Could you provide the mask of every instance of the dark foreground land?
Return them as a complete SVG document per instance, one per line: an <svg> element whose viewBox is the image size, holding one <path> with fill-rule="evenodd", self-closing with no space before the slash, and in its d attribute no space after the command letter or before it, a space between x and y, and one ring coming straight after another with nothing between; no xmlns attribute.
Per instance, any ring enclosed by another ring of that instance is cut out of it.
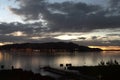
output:
<svg viewBox="0 0 120 80"><path fill-rule="evenodd" d="M31 71L24 71L21 69L14 69L10 70L0 70L0 80L55 80L55 79L49 76L43 76L39 74L36 74Z"/></svg>
<svg viewBox="0 0 120 80"><path fill-rule="evenodd" d="M25 71L21 69L17 69L5 70L0 70L0 80L120 80L120 65L101 65L97 66L80 66L82 67L78 66L68 66L67 69L63 70L65 69L59 69L48 67L44 68L46 69L44 70L61 76L58 78L53 77L49 76L42 76L42 75L38 73L34 73L31 71Z"/></svg>
<svg viewBox="0 0 120 80"><path fill-rule="evenodd" d="M90 76L96 78L98 80L120 80L120 65L113 65L111 66L86 66L80 67L76 66L78 67L72 66L74 67L68 67L69 70L76 70L80 72L81 74Z"/></svg>

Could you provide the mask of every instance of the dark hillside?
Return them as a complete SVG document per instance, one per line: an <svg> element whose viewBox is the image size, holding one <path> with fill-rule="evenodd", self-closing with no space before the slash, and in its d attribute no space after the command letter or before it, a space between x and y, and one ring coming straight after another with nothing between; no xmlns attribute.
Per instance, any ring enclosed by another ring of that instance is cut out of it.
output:
<svg viewBox="0 0 120 80"><path fill-rule="evenodd" d="M0 47L1 50L26 50L24 51L29 50L33 51L36 50L44 52L42 51L46 52L45 51L49 52L60 51L70 51L68 52L75 51L101 51L101 49L95 48L90 48L86 46L80 46L71 42L67 43L68 42L51 42L47 43L27 43L17 44L13 44L5 45Z"/></svg>

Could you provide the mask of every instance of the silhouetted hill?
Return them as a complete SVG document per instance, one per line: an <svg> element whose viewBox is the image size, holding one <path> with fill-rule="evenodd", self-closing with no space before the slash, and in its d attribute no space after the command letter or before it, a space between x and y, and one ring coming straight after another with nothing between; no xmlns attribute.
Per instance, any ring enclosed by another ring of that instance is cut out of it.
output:
<svg viewBox="0 0 120 80"><path fill-rule="evenodd" d="M71 42L49 42L47 43L27 43L17 44L13 44L5 45L0 47L1 50L12 50L17 51L15 50L26 51L33 51L48 52L56 52L59 51L57 52L62 51L67 51L71 52L76 51L101 51L101 49L97 48L90 48L86 46L80 46Z"/></svg>

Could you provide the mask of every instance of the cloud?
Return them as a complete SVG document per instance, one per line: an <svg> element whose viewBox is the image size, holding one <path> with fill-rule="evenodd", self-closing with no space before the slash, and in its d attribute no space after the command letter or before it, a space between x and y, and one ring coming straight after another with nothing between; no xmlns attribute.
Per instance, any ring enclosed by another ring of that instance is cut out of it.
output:
<svg viewBox="0 0 120 80"><path fill-rule="evenodd" d="M104 36L104 38L97 36L97 34L94 36L88 36L82 37L82 34L80 33L84 33L88 34L95 31L96 30L100 30L102 31L106 29L111 29L115 31L115 29L120 29L120 8L119 3L120 5L120 0L109 0L109 5L103 8L102 6L93 4L95 5L93 5L84 3L78 1L78 2L72 1L74 2L66 1L68 0L61 2L51 3L46 0L16 0L17 7L9 7L9 10L14 14L22 17L25 23L14 22L10 23L0 23L0 35L1 39L0 42L4 41L5 42L40 42L49 40L50 41L59 41L59 40L54 38L61 36L65 38L64 35L67 35L68 39L68 42L71 38L71 41L80 41L78 42L84 45L97 45L95 44L102 45L115 45L119 44L119 41L114 39L114 40L109 41L109 39L108 37L116 35L119 36L116 34L109 34ZM89 39L88 41L89 37L91 37L90 40ZM78 34L73 34L76 33Z"/></svg>
<svg viewBox="0 0 120 80"><path fill-rule="evenodd" d="M20 8L10 8L12 7L8 8L14 13L23 17L25 19L23 20L35 19L39 19L41 17L40 13L42 13L42 14L47 12L47 8L46 7L47 3L45 1L47 0L16 0L16 4L18 1L19 5Z"/></svg>
<svg viewBox="0 0 120 80"><path fill-rule="evenodd" d="M96 29L113 28L119 28L120 22L119 23L120 15L111 15L112 13L116 14L116 12L112 12L107 9L105 9L100 6L96 5L92 5L84 3L78 2L77 3L73 2L65 1L67 2L57 3L50 3L45 0L15 0L20 3L19 8L15 8L11 7L9 9L15 14L21 16L23 16L25 20L29 21L30 20L37 20L41 19L46 21L47 24L46 25L49 29L49 31L56 32L68 32L91 31ZM111 5L113 4L112 0L110 1Z"/></svg>
<svg viewBox="0 0 120 80"><path fill-rule="evenodd" d="M77 39L85 40L87 38L85 37L80 37Z"/></svg>
<svg viewBox="0 0 120 80"><path fill-rule="evenodd" d="M113 7L119 6L120 2L120 0L109 0L109 2L112 8Z"/></svg>
<svg viewBox="0 0 120 80"><path fill-rule="evenodd" d="M92 40L96 40L98 37L99 36L92 36Z"/></svg>
<svg viewBox="0 0 120 80"><path fill-rule="evenodd" d="M120 0L109 0L109 4L108 11L109 12L108 16L120 16Z"/></svg>
<svg viewBox="0 0 120 80"><path fill-rule="evenodd" d="M120 38L120 34L107 34L107 36L119 36Z"/></svg>
<svg viewBox="0 0 120 80"><path fill-rule="evenodd" d="M34 41L33 42L36 40L30 38L33 37L39 36L40 37L39 41L43 36L45 37L47 37L47 35L44 36L44 34L45 30L47 29L42 27L41 23L36 23L38 22L34 23L30 24L32 23L25 24L16 22L12 22L14 23L0 23L0 39L1 37L0 42L27 42L32 41L30 42Z"/></svg>
<svg viewBox="0 0 120 80"><path fill-rule="evenodd" d="M25 34L29 34L38 33L46 31L46 28L41 26L43 25L42 24L38 22L32 23L33 24L30 23L26 24L15 22L11 22L13 23L0 23L0 34L10 34L17 31L25 32Z"/></svg>
<svg viewBox="0 0 120 80"><path fill-rule="evenodd" d="M104 46L102 45L109 46L120 46L119 43L120 45L120 41L118 40L112 40L104 41L100 40L102 41L96 40L92 41L94 40L84 40L82 41L73 41L76 43L80 45L91 46Z"/></svg>
<svg viewBox="0 0 120 80"><path fill-rule="evenodd" d="M10 36L4 35L0 35L1 39L0 38L0 42L19 42L17 43L21 42L26 41L27 37L23 37L22 35L22 37Z"/></svg>
<svg viewBox="0 0 120 80"><path fill-rule="evenodd" d="M0 42L4 42L5 43L9 42L16 43L21 43L30 42L34 43L35 41L35 43L39 42L37 43L44 42L52 42L67 41L67 42L72 41L76 43L79 43L81 45L87 45L85 46L89 45L87 46L92 45L119 45L120 42L118 38L118 41L116 38L112 40L113 39L109 39L109 37L112 38L109 36L113 36L115 35L119 36L119 34L108 34L104 37L100 38L99 36L91 36L90 40L86 38L88 38L87 36L83 37L81 36L85 36L83 35L87 33L79 33L81 32L77 33L78 32L74 33L70 33L72 32L67 33L66 31L66 33L60 32L47 32L46 29L44 30L45 29L40 26L37 26L41 24L35 25L38 23L32 24L34 23L30 24L25 24L19 23L13 22L15 23L1 23L0 26ZM63 38L69 38L66 40L64 39L62 40L59 39L63 39L62 38L58 39L60 38L54 38L57 37L61 36L63 35ZM68 35L66 36L68 37L64 36L64 35Z"/></svg>
<svg viewBox="0 0 120 80"><path fill-rule="evenodd" d="M8 35L17 36L26 36L28 35L23 32L19 31L15 31L15 32L9 34L5 34L7 35L10 36Z"/></svg>
<svg viewBox="0 0 120 80"><path fill-rule="evenodd" d="M120 40L113 40L108 42L110 42L110 46L112 44L114 46L118 46L116 45L120 46Z"/></svg>

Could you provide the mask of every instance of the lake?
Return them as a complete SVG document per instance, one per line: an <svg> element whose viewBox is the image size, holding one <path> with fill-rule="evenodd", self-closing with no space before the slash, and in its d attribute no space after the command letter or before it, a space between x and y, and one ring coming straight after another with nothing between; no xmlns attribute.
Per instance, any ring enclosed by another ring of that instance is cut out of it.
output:
<svg viewBox="0 0 120 80"><path fill-rule="evenodd" d="M111 51L95 52L81 52L77 53L79 52L73 53L67 52L51 53L44 53L34 52L30 53L24 52L18 52L4 51L0 51L0 65L5 65L5 69L10 69L12 65L13 66L16 68L22 68L26 70L31 70L35 72L39 72L39 67L48 66L59 68L60 68L59 66L60 64L64 64L64 66L67 64L71 63L74 66L93 65L98 65L98 64L101 60L108 61L112 59L114 60L114 59L118 61L120 64L120 51Z"/></svg>

